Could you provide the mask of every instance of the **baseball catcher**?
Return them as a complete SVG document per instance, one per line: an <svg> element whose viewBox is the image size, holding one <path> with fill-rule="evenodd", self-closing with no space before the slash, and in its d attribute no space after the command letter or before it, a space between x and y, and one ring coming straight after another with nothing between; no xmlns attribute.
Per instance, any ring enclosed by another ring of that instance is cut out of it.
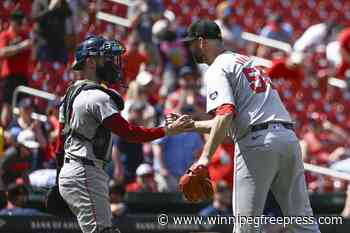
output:
<svg viewBox="0 0 350 233"><path fill-rule="evenodd" d="M60 136L57 143L58 179L58 187L59 193L77 219L83 233L101 233L118 232L112 225L112 217L109 200L108 177L104 170L105 165L110 161L111 153L111 132L131 142L147 142L168 135L175 134L194 124L187 116L183 116L170 125L157 128L145 128L132 125L123 118L120 113L125 106L122 97L115 91L99 84L109 85L122 80L122 61L121 57L125 50L124 46L118 40L108 40L98 36L92 36L84 40L77 48L73 69L80 72L83 78L69 87L60 106Z"/></svg>

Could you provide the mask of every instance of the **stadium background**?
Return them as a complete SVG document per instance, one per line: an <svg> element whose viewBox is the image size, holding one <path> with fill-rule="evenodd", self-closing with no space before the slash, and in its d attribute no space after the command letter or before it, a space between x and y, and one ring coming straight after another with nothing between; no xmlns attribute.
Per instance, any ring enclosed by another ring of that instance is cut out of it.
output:
<svg viewBox="0 0 350 233"><path fill-rule="evenodd" d="M350 73L350 32L350 1L282 0L250 0L242 1L194 0L148 0L132 1L114 0L94 1L82 0L50 1L60 2L61 13L53 13L44 18L46 0L5 0L0 2L0 25L2 33L0 37L1 77L0 92L5 94L8 80L24 78L26 82L13 85L26 84L27 88L17 89L19 94L11 95L11 102L7 104L1 93L0 155L0 174L6 182L1 186L2 190L19 190L24 186L29 192L29 200L20 207L33 208L40 211L22 212L26 217L0 217L0 232L77 232L68 217L66 224L58 223L50 216L43 216L45 195L54 178L55 156L53 150L58 125L57 115L58 97L62 96L70 83L81 78L70 69L76 44L89 35L101 35L123 41L128 51L124 58L125 82L129 86L128 90L115 86L126 97L128 109L124 114L130 121L143 126L153 126L162 124L164 114L174 111L192 113L198 120L209 117L204 113L202 76L205 66L196 67L187 49L176 40L186 33L186 27L196 19L207 18L218 21L224 30L224 40L228 49L260 58L284 102L297 124L296 130L301 140L304 162L318 166L350 172L350 165L346 160L349 151L350 95L347 84ZM107 169L111 179L111 191L116 193L115 214L117 224L123 232L136 232L137 223L147 222L138 231L146 231L149 223L156 223L158 213L181 214L196 214L212 203L191 204L186 202L174 188L173 182L163 180L168 174L182 169L189 161L172 168L163 169L156 160L160 150L163 156L175 157L182 153L195 157L205 138L192 137L174 139L174 143L180 143L184 148L164 150L167 141L161 141L135 146L116 137L113 161ZM350 203L346 205L346 195L349 178L342 173L343 178L333 178L338 174L330 172L332 176L325 176L318 173L306 172L310 196L316 215L341 215L346 218L350 216ZM217 151L210 173L218 189L231 186L233 145L227 140ZM9 36L8 31L11 23L24 16L21 34ZM347 220L342 226L322 226L323 232L346 232ZM29 148L31 153L24 159L12 151L19 145ZM12 54L6 54L6 47L23 44L23 48ZM7 207L3 191L1 196L2 210ZM320 26L308 33L304 33L312 25ZM187 139L197 145L181 144ZM139 183L141 177L147 175L147 180ZM230 226L226 228L217 232L230 231ZM284 42L268 41L265 37ZM151 165L139 167L143 162ZM270 46L261 45L268 42Z"/></svg>

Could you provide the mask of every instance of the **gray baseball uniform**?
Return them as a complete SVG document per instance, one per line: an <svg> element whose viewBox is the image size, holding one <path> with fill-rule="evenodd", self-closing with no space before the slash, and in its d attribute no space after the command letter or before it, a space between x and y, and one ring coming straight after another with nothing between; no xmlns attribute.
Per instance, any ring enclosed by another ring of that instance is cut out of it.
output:
<svg viewBox="0 0 350 233"><path fill-rule="evenodd" d="M59 177L59 182L60 194L68 204L72 211L77 217L80 226L84 233L96 233L107 227L112 227L112 216L110 206L108 184L108 177L103 168L104 164L103 160L108 161L111 155L111 139L107 151L102 159L96 159L91 141L69 135L65 142L65 163L61 170ZM92 89L94 90L83 90L75 99L72 106L72 114L70 122L71 128L77 133L87 138L92 138L95 134L98 127L104 119L118 112L118 108L112 100L109 95L100 90ZM81 162L80 158L85 158L93 162L93 166ZM63 114L62 107L60 110L60 118ZM61 123L64 120L60 119Z"/></svg>
<svg viewBox="0 0 350 233"><path fill-rule="evenodd" d="M236 144L233 201L233 209L235 216L261 216L269 189L271 189L282 210L283 216L309 216L313 215L304 178L304 172L299 142L292 128L291 118L280 99L270 80L259 67L255 67L253 60L248 57L230 52L224 52L218 56L205 73L205 79L207 90L207 112L211 112L223 104L234 104L236 114L231 127L228 131L228 135L232 136ZM318 224L302 225L288 225L288 232L295 233L308 232L319 233ZM234 233L246 233L261 232L261 228L250 224L235 225Z"/></svg>

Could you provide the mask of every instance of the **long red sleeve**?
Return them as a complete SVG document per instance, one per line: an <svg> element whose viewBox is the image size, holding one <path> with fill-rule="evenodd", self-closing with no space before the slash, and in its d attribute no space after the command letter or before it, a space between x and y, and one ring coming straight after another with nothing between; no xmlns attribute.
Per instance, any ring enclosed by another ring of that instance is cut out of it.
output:
<svg viewBox="0 0 350 233"><path fill-rule="evenodd" d="M103 121L103 126L108 129L109 129L114 133L130 142L138 143L147 142L163 137L165 134L164 128L161 127L157 128L146 128L135 126L131 124L127 121L119 114L113 114L113 115L107 118Z"/></svg>

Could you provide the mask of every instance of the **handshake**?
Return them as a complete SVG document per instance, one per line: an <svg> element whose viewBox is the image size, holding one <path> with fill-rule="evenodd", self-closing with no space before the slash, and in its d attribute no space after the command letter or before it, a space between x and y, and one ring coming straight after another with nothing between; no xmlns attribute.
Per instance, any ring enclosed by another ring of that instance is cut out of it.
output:
<svg viewBox="0 0 350 233"><path fill-rule="evenodd" d="M195 127L194 126L194 120L188 115L182 115L175 113L169 113L165 118L165 131L167 136L169 136L181 133L190 131L194 131Z"/></svg>
<svg viewBox="0 0 350 233"><path fill-rule="evenodd" d="M202 157L197 160L187 171L180 179L179 183L179 187L181 191L184 195L187 200L194 203L205 201L212 198L214 193L213 187L210 178L208 167L209 161L208 157ZM165 117L165 121L166 135L172 135L184 132L193 131L196 129L194 120L188 115L180 115L175 113L171 113Z"/></svg>

